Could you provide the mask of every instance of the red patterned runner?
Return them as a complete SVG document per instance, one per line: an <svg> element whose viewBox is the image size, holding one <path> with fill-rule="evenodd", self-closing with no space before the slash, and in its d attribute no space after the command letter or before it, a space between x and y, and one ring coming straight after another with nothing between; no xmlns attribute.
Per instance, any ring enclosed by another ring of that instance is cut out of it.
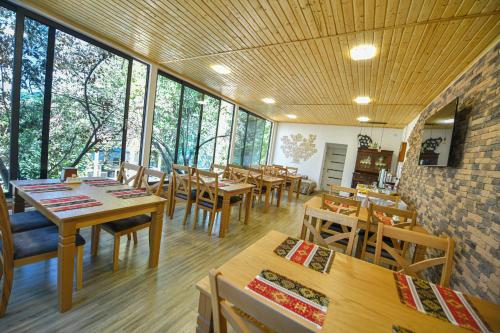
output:
<svg viewBox="0 0 500 333"><path fill-rule="evenodd" d="M63 197L51 199L46 199L40 200L41 204L51 211L56 212L85 208L91 207L98 206L102 205L102 202L96 200L89 197L90 196L82 195L80 196L73 196Z"/></svg>
<svg viewBox="0 0 500 333"><path fill-rule="evenodd" d="M88 185L90 186L101 187L112 186L121 185L121 183L117 181L116 180L103 178L104 179L98 179L84 180L83 182Z"/></svg>
<svg viewBox="0 0 500 333"><path fill-rule="evenodd" d="M325 273L329 273L333 260L335 252L332 250L318 246L318 245L290 237L289 237L273 251L278 255L286 259L320 272Z"/></svg>
<svg viewBox="0 0 500 333"><path fill-rule="evenodd" d="M318 328L321 329L324 323L329 302L329 300L325 295L310 288L304 286L277 273L268 270L264 270L245 287L250 290L307 321L313 324Z"/></svg>
<svg viewBox="0 0 500 333"><path fill-rule="evenodd" d="M147 190L143 188L138 188L140 189L127 189L109 190L106 192L116 197L123 199L135 198L140 197L149 196L152 194L145 191Z"/></svg>
<svg viewBox="0 0 500 333"><path fill-rule="evenodd" d="M324 200L325 203L329 208L333 212L345 215L350 215L357 212L355 211L358 209L352 208L346 204L341 203L343 204L338 205L334 202L330 200Z"/></svg>
<svg viewBox="0 0 500 333"><path fill-rule="evenodd" d="M54 183L52 184L31 184L20 186L18 187L22 190L26 192L48 192L61 191L65 191L72 190L73 188L64 184L58 183Z"/></svg>
<svg viewBox="0 0 500 333"><path fill-rule="evenodd" d="M454 325L471 330L475 332L490 332L489 328L485 324L461 292L440 286L421 279L416 278L400 273L394 273L396 283L399 296L402 303L420 312L448 321Z"/></svg>

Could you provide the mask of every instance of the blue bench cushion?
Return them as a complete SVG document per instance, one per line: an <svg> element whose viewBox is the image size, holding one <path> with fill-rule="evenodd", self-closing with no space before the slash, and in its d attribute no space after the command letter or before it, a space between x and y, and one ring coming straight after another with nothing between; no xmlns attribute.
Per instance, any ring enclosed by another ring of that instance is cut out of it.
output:
<svg viewBox="0 0 500 333"><path fill-rule="evenodd" d="M239 196L232 196L230 199L230 205L234 204L242 200L243 199ZM210 203L203 201L199 201L199 204L202 206L209 208L213 208L213 205ZM222 207L223 203L223 199L222 197L218 197L217 204L217 209L223 208Z"/></svg>
<svg viewBox="0 0 500 333"><path fill-rule="evenodd" d="M13 240L14 255L14 259L20 259L30 257L41 254L57 251L58 247L59 232L57 226L50 227L46 227L13 234L12 236ZM75 239L76 246L83 246L85 243L85 239L80 235L76 233L76 241ZM0 241L0 249L2 248L1 239Z"/></svg>
<svg viewBox="0 0 500 333"><path fill-rule="evenodd" d="M187 200L187 195L183 193L176 193L175 196L181 199ZM196 193L197 193L196 189L195 189L191 191L191 200L196 200Z"/></svg>
<svg viewBox="0 0 500 333"><path fill-rule="evenodd" d="M15 213L10 216L10 223L12 232L15 233L41 228L55 226L52 222L40 213L37 211L26 211L28 212Z"/></svg>
<svg viewBox="0 0 500 333"><path fill-rule="evenodd" d="M110 222L104 224L103 227L114 232L120 232L151 222L151 216L145 214L127 218L118 220Z"/></svg>

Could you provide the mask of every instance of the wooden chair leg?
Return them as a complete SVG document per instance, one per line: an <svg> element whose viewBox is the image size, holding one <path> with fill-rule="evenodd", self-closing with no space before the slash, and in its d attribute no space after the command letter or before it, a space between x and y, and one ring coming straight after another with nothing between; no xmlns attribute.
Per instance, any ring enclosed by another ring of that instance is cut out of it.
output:
<svg viewBox="0 0 500 333"><path fill-rule="evenodd" d="M80 290L83 286L83 262L84 250L84 246L78 246L77 249L76 271L76 290Z"/></svg>
<svg viewBox="0 0 500 333"><path fill-rule="evenodd" d="M127 240L130 241L131 239L131 234L129 234L131 233L127 234Z"/></svg>
<svg viewBox="0 0 500 333"><path fill-rule="evenodd" d="M92 226L91 237L91 254L92 256L96 256L98 252L99 243L100 235L100 226L98 225L94 225L96 226Z"/></svg>
<svg viewBox="0 0 500 333"><path fill-rule="evenodd" d="M208 235L210 236L212 233L213 228L215 220L216 214L216 212L212 211L209 216L209 220Z"/></svg>
<svg viewBox="0 0 500 333"><path fill-rule="evenodd" d="M240 201L239 206L239 210L238 221L241 221L242 210L243 204L242 206L243 201L244 200Z"/></svg>
<svg viewBox="0 0 500 333"><path fill-rule="evenodd" d="M175 207L176 203L175 198L172 203L171 210L169 213L170 213L169 217L172 221L174 213L175 209Z"/></svg>
<svg viewBox="0 0 500 333"><path fill-rule="evenodd" d="M8 303L9 300L12 287L13 277L13 267L7 267L7 265L4 265L4 271L3 282L2 295L0 305L0 318L4 316Z"/></svg>
<svg viewBox="0 0 500 333"><path fill-rule="evenodd" d="M113 270L114 272L118 271L119 256L120 240L121 236L119 235L115 235L114 243L113 262Z"/></svg>
<svg viewBox="0 0 500 333"><path fill-rule="evenodd" d="M195 206L195 212L193 226L193 230L195 230L198 222L199 207L196 204Z"/></svg>
<svg viewBox="0 0 500 333"><path fill-rule="evenodd" d="M205 223L207 216L207 211L205 210L203 211L202 220L202 224L204 227Z"/></svg>
<svg viewBox="0 0 500 333"><path fill-rule="evenodd" d="M138 244L138 238L137 233L135 230L132 235L133 235L133 238L134 244Z"/></svg>
<svg viewBox="0 0 500 333"><path fill-rule="evenodd" d="M186 225L188 216L190 213L192 207L192 203L191 201L187 201L185 209L185 212L183 221L183 225Z"/></svg>

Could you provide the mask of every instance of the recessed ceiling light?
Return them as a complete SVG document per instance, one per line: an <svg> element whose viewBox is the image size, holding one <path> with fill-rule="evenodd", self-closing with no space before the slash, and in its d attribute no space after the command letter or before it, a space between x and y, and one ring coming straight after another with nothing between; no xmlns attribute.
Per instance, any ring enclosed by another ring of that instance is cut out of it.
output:
<svg viewBox="0 0 500 333"><path fill-rule="evenodd" d="M207 101L203 100L201 100L197 102L198 104L205 105L207 104Z"/></svg>
<svg viewBox="0 0 500 333"><path fill-rule="evenodd" d="M369 120L369 118L365 116L360 116L362 117L358 117L357 120L360 122L368 122Z"/></svg>
<svg viewBox="0 0 500 333"><path fill-rule="evenodd" d="M226 66L218 64L214 64L216 65L212 65L211 68L215 71L220 74L227 74L231 73L231 70Z"/></svg>
<svg viewBox="0 0 500 333"><path fill-rule="evenodd" d="M438 122L445 124L449 124L454 123L454 119L452 118L448 119L441 120Z"/></svg>
<svg viewBox="0 0 500 333"><path fill-rule="evenodd" d="M371 101L370 97L366 96L359 96L354 99L354 101L358 104L369 104Z"/></svg>
<svg viewBox="0 0 500 333"><path fill-rule="evenodd" d="M267 104L274 104L275 102L276 101L272 98L263 98L262 101Z"/></svg>
<svg viewBox="0 0 500 333"><path fill-rule="evenodd" d="M291 119L297 119L297 116L293 114L288 114L287 117Z"/></svg>
<svg viewBox="0 0 500 333"><path fill-rule="evenodd" d="M363 44L353 48L350 50L350 54L352 59L357 61L360 60L365 60L373 58L376 54L376 47L370 44Z"/></svg>

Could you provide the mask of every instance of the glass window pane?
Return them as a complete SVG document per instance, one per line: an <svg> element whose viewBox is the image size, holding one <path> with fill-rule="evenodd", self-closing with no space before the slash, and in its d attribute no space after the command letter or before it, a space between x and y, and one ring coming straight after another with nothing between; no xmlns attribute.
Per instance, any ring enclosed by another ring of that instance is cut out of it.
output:
<svg viewBox="0 0 500 333"><path fill-rule="evenodd" d="M229 150L231 138L231 133L232 123L233 117L234 105L228 102L222 100L221 107L219 117L218 126L218 130L216 143L215 162L213 162L217 164L226 165L228 161Z"/></svg>
<svg viewBox="0 0 500 333"><path fill-rule="evenodd" d="M245 134L248 117L248 113L247 113L241 109L238 112L236 134L233 155L232 159L234 164L242 165L243 161L243 157L242 155L244 150L245 144Z"/></svg>
<svg viewBox="0 0 500 333"><path fill-rule="evenodd" d="M54 67L49 143L49 177L55 177L59 175L62 168L66 166L77 166L81 176L114 176L119 166L120 161L128 64L127 60L61 31L56 31Z"/></svg>
<svg viewBox="0 0 500 333"><path fill-rule="evenodd" d="M148 66L140 62L133 60L132 71L130 93L129 111L128 116L126 152L125 160L131 163L137 164L141 164L141 150L142 140L143 122L145 105L147 77L148 73Z"/></svg>
<svg viewBox="0 0 500 333"><path fill-rule="evenodd" d="M266 164L267 162L268 153L270 136L271 134L272 124L270 121L266 121L265 124L263 139L262 147L261 151L260 164Z"/></svg>
<svg viewBox="0 0 500 333"><path fill-rule="evenodd" d="M252 158L255 139L257 119L255 116L249 114L248 118L248 122L245 141L245 145L243 157L243 166L250 166L252 163Z"/></svg>
<svg viewBox="0 0 500 333"><path fill-rule="evenodd" d="M203 107L201 129L198 151L197 166L202 169L208 169L213 161L214 152L216 137L217 124L220 104L220 100L206 95L205 96Z"/></svg>
<svg viewBox="0 0 500 333"><path fill-rule="evenodd" d="M190 166L194 166L195 162L195 155L197 150L199 129L201 114L201 110L203 98L203 94L198 91L184 86L183 103L181 125L179 131L179 146L177 159L177 163Z"/></svg>
<svg viewBox="0 0 500 333"><path fill-rule="evenodd" d="M164 172L171 172L171 166L174 161L180 101L182 86L181 84L162 75L158 75L153 126L153 131L149 166Z"/></svg>
<svg viewBox="0 0 500 333"><path fill-rule="evenodd" d="M267 122L263 119L257 119L255 137L253 150L252 154L252 158L251 165L259 165L260 163L260 159L262 143L264 132L265 122Z"/></svg>
<svg viewBox="0 0 500 333"><path fill-rule="evenodd" d="M19 170L21 179L40 178L41 148L42 132L43 110L45 79L46 59L48 43L48 26L42 24L32 19L26 18L24 32L22 62L20 118L19 131Z"/></svg>
<svg viewBox="0 0 500 333"><path fill-rule="evenodd" d="M5 192L8 190L10 159L10 121L11 99L13 67L15 24L15 13L0 6L0 44L1 50L0 65L1 87L0 122L0 184Z"/></svg>

